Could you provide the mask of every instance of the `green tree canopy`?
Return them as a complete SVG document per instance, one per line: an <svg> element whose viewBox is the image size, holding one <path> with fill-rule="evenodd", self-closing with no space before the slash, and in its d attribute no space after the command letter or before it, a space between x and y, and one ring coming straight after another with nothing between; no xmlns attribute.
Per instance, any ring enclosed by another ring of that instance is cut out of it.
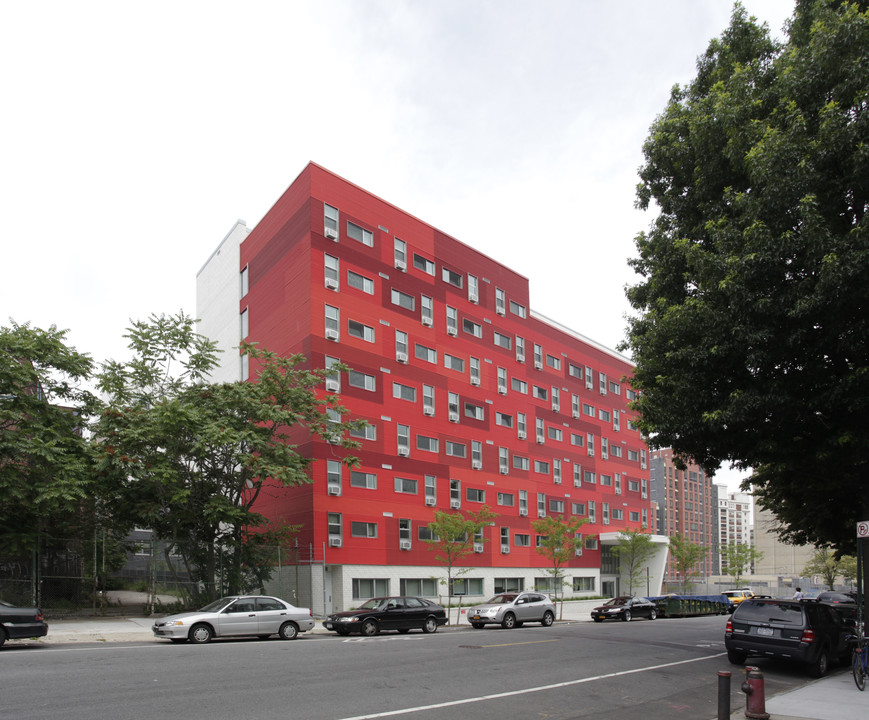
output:
<svg viewBox="0 0 869 720"><path fill-rule="evenodd" d="M577 550L581 550L584 539L580 531L581 527L589 522L588 519L575 517L566 518L562 515L550 514L545 517L532 521L532 527L538 536L537 551L550 561L550 566L544 570L551 576L555 589L555 599L557 603L559 591L565 583L565 577L564 570L577 554Z"/></svg>
<svg viewBox="0 0 869 720"><path fill-rule="evenodd" d="M670 554L673 560L675 568L679 576L682 594L687 594L690 590L692 578L696 577L698 570L698 564L707 556L709 548L692 541L680 533L670 536Z"/></svg>
<svg viewBox="0 0 869 720"><path fill-rule="evenodd" d="M94 515L93 501L97 493L90 449L82 431L95 400L85 387L94 368L91 358L66 344L67 331L52 326L45 330L12 322L10 326L0 328L0 552L21 553L33 549L38 533L49 533L57 537L86 537L91 534Z"/></svg>
<svg viewBox="0 0 869 720"><path fill-rule="evenodd" d="M831 591L835 589L835 582L837 577L844 576L848 572L848 568L839 568L846 556L840 559L836 557L835 552L828 548L818 548L811 559L802 570L802 575L807 576L820 575L823 579L825 585Z"/></svg>
<svg viewBox="0 0 869 720"><path fill-rule="evenodd" d="M656 550L650 535L638 530L627 529L619 532L617 537L618 543L612 547L612 553L619 558L621 574L627 578L629 587L629 593L633 595L636 587L641 586L643 578L648 567L648 563L654 555Z"/></svg>
<svg viewBox="0 0 869 720"><path fill-rule="evenodd" d="M655 120L645 145L637 203L644 209L655 203L661 212L636 242L638 254L630 263L642 279L627 292L636 314L629 320L628 341L636 366L633 384L642 393L634 406L641 414L639 425L654 447L669 447L713 473L723 461L754 472L748 482L759 505L777 514L782 539L798 544L813 543L854 551L856 522L869 517L869 272L869 18L866 2L799 1L784 44L778 44L737 4L729 26L698 61L697 77L687 86L674 88L664 112Z"/></svg>
<svg viewBox="0 0 869 720"><path fill-rule="evenodd" d="M266 485L292 486L311 482L309 469L313 459L300 455L290 433L299 426L351 449L356 445L344 436L351 424L333 420L342 410L335 396L319 397L314 388L324 382L326 370L303 370L304 356L285 358L251 345L242 346L259 372L256 382L209 384L206 379L216 360L213 343L193 332L193 320L182 313L176 316L153 316L146 322L136 322L127 334L134 357L127 363L108 362L99 376L100 387L109 397L97 426L104 468L123 479L113 507L130 523L154 529L169 544L165 552L181 554L189 577L206 588L199 602L224 592L237 592L258 587L264 579L251 569L269 570L258 563L265 541L260 535L268 532L268 543L283 543L292 527L270 525L253 507ZM218 565L222 567L223 587L219 586ZM352 465L356 459L348 455L343 461Z"/></svg>
<svg viewBox="0 0 869 720"><path fill-rule="evenodd" d="M762 559L764 555L763 552L757 551L755 547L744 543L731 543L724 546L724 552L725 572L732 576L735 585L740 585L746 572L751 568L752 564Z"/></svg>

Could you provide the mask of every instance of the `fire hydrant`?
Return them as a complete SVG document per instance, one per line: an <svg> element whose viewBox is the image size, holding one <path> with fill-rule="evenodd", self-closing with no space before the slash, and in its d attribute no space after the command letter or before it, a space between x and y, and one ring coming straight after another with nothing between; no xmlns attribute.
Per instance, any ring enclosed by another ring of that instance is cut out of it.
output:
<svg viewBox="0 0 869 720"><path fill-rule="evenodd" d="M763 675L757 667L751 666L745 666L746 678L741 687L742 691L746 694L746 700L745 717L757 720L767 720L770 716L765 710L765 698L764 679Z"/></svg>

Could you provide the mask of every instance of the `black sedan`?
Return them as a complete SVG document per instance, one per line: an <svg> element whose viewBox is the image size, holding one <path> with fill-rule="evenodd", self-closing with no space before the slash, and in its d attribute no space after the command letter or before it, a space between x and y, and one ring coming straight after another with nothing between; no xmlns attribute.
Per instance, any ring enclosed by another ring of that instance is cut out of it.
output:
<svg viewBox="0 0 869 720"><path fill-rule="evenodd" d="M653 621L657 616L657 609L655 603L644 597L619 596L602 605L593 609L591 613L592 618L596 623L604 620L617 619L628 622L635 617L645 617Z"/></svg>
<svg viewBox="0 0 869 720"><path fill-rule="evenodd" d="M44 622L42 612L36 607L16 607L0 599L0 647L9 639L44 637L48 631L48 625Z"/></svg>
<svg viewBox="0 0 869 720"><path fill-rule="evenodd" d="M435 633L438 627L447 623L447 617L444 608L424 598L405 596L371 598L356 609L332 614L323 623L324 627L341 635L356 633L367 636L372 636L386 630L396 630L404 634L413 629L419 629L426 633Z"/></svg>

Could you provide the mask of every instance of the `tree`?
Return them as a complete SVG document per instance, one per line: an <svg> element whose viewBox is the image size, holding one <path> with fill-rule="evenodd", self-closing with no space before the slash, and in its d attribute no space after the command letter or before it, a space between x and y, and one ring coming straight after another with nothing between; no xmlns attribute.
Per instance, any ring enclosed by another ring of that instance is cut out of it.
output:
<svg viewBox="0 0 869 720"><path fill-rule="evenodd" d="M449 512L436 509L434 521L427 525L432 537L423 541L436 553L435 558L446 568L446 583L449 601L452 605L453 586L457 579L468 572L471 568L457 568L458 563L473 550L474 544L488 541L482 535L482 529L493 521L498 516L484 504L478 512Z"/></svg>
<svg viewBox="0 0 869 720"><path fill-rule="evenodd" d="M724 556L725 566L724 570L732 576L735 585L741 585L745 572L751 568L752 564L762 559L764 554L752 546L744 543L732 543L726 545Z"/></svg>
<svg viewBox="0 0 869 720"><path fill-rule="evenodd" d="M0 328L0 499L0 552L11 554L29 553L37 547L38 535L48 533L57 537L92 538L94 517L93 501L97 494L90 447L81 430L95 402L85 386L93 370L92 358L65 344L68 331L52 326L47 330L11 322L10 326Z"/></svg>
<svg viewBox="0 0 869 720"><path fill-rule="evenodd" d="M836 557L834 552L828 548L818 548L811 559L802 570L802 576L808 576L819 575L823 577L824 583L830 591L834 590L835 581L838 576L843 574L840 568L841 561Z"/></svg>
<svg viewBox="0 0 869 720"><path fill-rule="evenodd" d="M193 331L193 320L181 312L176 316L153 316L146 322L136 322L127 334L134 357L127 363L108 362L99 375L99 388L109 396L97 426L104 469L125 479L114 508L131 523L151 528L168 543L165 554L171 568L170 554L180 555L193 586L205 588L196 602L261 586L270 568L257 561L266 542L283 543L295 528L273 525L253 509L265 487L293 486L311 482L309 471L313 459L300 455L291 435L298 427L352 449L356 444L343 436L351 424L332 419L342 411L335 396L319 397L314 389L324 381L327 370L303 370L304 356L284 358L253 345L242 345L258 375L256 382L209 384L207 378L216 361L213 343ZM348 456L343 460L352 466L356 459Z"/></svg>
<svg viewBox="0 0 869 720"><path fill-rule="evenodd" d="M841 557L839 561L839 573L846 583L853 586L858 576L857 567L857 556L847 555Z"/></svg>
<svg viewBox="0 0 869 720"><path fill-rule="evenodd" d="M687 87L675 87L664 111L655 121L645 145L637 205L645 210L654 202L661 211L648 230L636 239L637 255L630 263L642 280L627 291L635 316L630 319L627 344L637 365L632 384L641 394L633 406L640 414L639 426L654 447L669 447L713 473L723 461L754 473L743 486L753 490L757 504L778 516L781 540L855 550L855 522L869 518L869 320L869 173L865 172L869 139L869 14L866 2L798 1L786 44L779 45L737 4L729 27L698 61L698 75Z"/></svg>
<svg viewBox="0 0 869 720"><path fill-rule="evenodd" d="M640 585L644 570L646 570L648 561L653 557L656 551L650 535L641 531L628 529L619 532L617 539L618 543L612 547L612 551L619 559L622 574L628 578L629 592L633 596L635 587Z"/></svg>
<svg viewBox="0 0 869 720"><path fill-rule="evenodd" d="M570 561L576 557L577 551L582 547L583 537L579 531L581 527L589 522L587 519L574 517L568 519L560 515L547 515L546 517L532 521L532 527L538 536L537 551L550 561L550 567L545 570L552 578L555 589L555 601L558 602L558 591L564 584L564 569ZM563 602L561 608L563 613Z"/></svg>
<svg viewBox="0 0 869 720"><path fill-rule="evenodd" d="M682 534L678 533L670 537L670 553L673 559L675 567L680 579L680 594L686 594L690 591L691 579L697 575L697 564L707 556L709 548L693 542Z"/></svg>

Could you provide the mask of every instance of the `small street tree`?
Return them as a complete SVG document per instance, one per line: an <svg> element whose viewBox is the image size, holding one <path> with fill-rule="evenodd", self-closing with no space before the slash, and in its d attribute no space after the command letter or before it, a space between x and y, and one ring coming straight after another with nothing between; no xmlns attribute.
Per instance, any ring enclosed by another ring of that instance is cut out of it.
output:
<svg viewBox="0 0 869 720"><path fill-rule="evenodd" d="M537 552L550 560L550 566L544 569L546 573L550 575L555 589L555 602L558 602L558 596L559 590L565 583L564 569L570 561L576 557L576 551L582 547L583 537L579 531L582 526L588 523L588 519L573 517L568 519L561 515L554 515L550 514L531 523L534 530L538 536ZM560 608L560 617L563 617L563 596Z"/></svg>
<svg viewBox="0 0 869 720"><path fill-rule="evenodd" d="M612 547L612 552L620 559L621 572L628 580L630 594L634 595L634 588L640 585L643 573L656 551L650 535L641 531L628 529L620 531L618 535L618 543Z"/></svg>
<svg viewBox="0 0 869 720"><path fill-rule="evenodd" d="M823 579L826 586L830 591L834 590L835 581L837 577L843 574L840 568L841 560L836 558L834 551L828 548L823 547L817 548L813 556L803 569L802 576L809 576L820 575Z"/></svg>
<svg viewBox="0 0 869 720"><path fill-rule="evenodd" d="M458 568L459 562L473 550L474 542L487 542L485 538L481 537L483 528L491 523L498 515L490 510L486 504L478 512L450 512L442 510L435 510L435 520L427 525L432 537L424 541L436 554L436 560L442 564L446 571L446 581L449 603L452 604L453 586L457 579L468 572L471 568Z"/></svg>
<svg viewBox="0 0 869 720"><path fill-rule="evenodd" d="M698 563L707 556L709 548L691 541L682 534L678 533L670 537L670 552L675 568L680 580L680 594L689 594L692 578L696 577Z"/></svg>
<svg viewBox="0 0 869 720"><path fill-rule="evenodd" d="M725 552L724 556L725 564L725 571L732 576L735 585L741 585L745 572L751 568L752 564L762 559L764 554L752 546L742 543L733 543L725 546Z"/></svg>

